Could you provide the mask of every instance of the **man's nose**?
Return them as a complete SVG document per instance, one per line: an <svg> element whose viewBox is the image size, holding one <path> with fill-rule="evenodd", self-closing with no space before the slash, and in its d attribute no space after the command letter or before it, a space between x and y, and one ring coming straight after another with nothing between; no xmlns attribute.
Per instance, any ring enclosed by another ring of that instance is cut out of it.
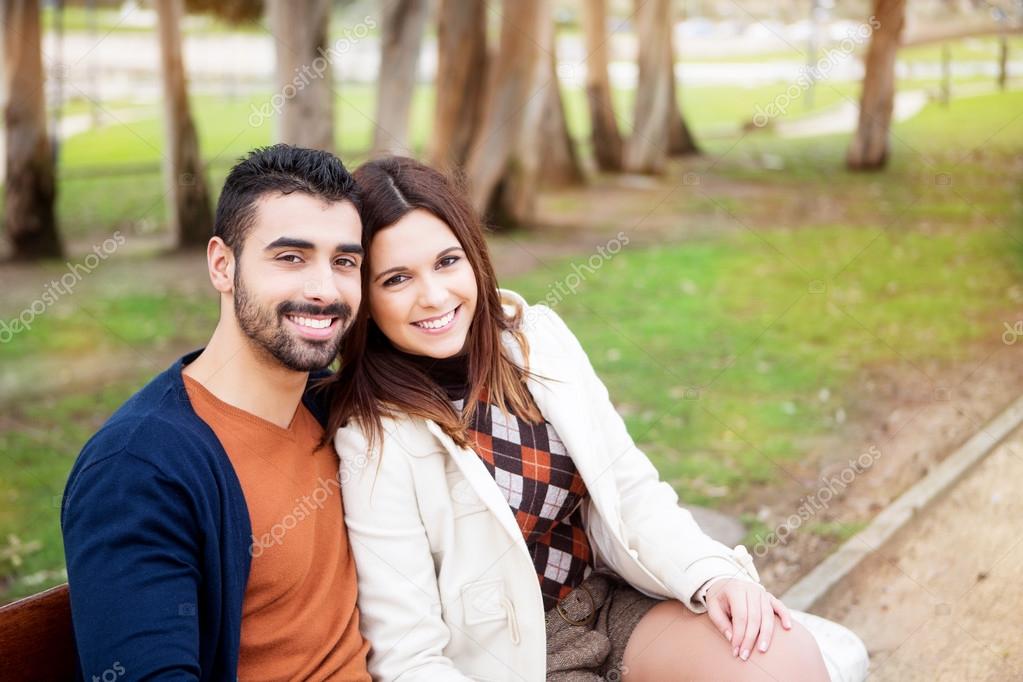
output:
<svg viewBox="0 0 1023 682"><path fill-rule="evenodd" d="M328 266L326 273L318 272L309 277L305 282L303 288L303 294L306 299L325 305L333 304L340 300L340 293L335 285L334 280L333 273Z"/></svg>

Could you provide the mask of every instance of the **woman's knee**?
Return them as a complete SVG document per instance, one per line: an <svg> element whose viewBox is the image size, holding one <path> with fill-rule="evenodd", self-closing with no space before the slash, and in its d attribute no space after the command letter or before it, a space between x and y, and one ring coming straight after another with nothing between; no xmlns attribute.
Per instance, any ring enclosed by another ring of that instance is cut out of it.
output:
<svg viewBox="0 0 1023 682"><path fill-rule="evenodd" d="M779 619L775 616L775 631L768 651L763 653L756 651L751 656L751 661L757 656L761 665L768 673L779 679L819 680L821 682L828 682L829 678L818 644L812 634L800 623L794 622L790 630L783 629Z"/></svg>
<svg viewBox="0 0 1023 682"><path fill-rule="evenodd" d="M638 625L629 641L623 662L624 679L629 682L672 679L683 680L742 680L748 682L763 680L794 679L827 682L828 676L817 644L811 633L800 624L794 622L792 630L784 630L776 616L774 633L768 652L754 651L747 662L732 655L732 647L705 614L694 614L678 601L662 603L650 611Z"/></svg>

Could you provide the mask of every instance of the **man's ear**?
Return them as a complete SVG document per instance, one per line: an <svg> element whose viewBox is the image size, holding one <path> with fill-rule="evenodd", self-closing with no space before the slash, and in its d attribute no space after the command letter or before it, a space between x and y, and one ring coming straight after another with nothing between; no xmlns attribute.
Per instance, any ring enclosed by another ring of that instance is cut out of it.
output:
<svg viewBox="0 0 1023 682"><path fill-rule="evenodd" d="M233 294L235 271L237 264L233 250L219 237L215 236L208 241L207 252L208 269L212 285L217 291L223 294Z"/></svg>

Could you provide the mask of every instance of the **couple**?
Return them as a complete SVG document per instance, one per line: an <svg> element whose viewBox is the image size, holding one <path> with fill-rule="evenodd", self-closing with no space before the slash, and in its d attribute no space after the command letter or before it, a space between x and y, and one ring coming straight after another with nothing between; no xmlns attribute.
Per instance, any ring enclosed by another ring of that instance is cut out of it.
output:
<svg viewBox="0 0 1023 682"><path fill-rule="evenodd" d="M71 471L61 511L74 627L83 679L266 680L859 680L866 672L866 653L858 639L838 624L790 611L763 588L745 548L729 549L704 535L630 437L578 341L555 313L498 288L480 223L463 192L443 175L411 159L389 158L367 163L352 174L330 153L277 145L253 151L230 171L220 197L207 256L210 280L220 295L220 319L207 346L180 359L126 402L86 445ZM324 370L340 357L339 372Z"/></svg>

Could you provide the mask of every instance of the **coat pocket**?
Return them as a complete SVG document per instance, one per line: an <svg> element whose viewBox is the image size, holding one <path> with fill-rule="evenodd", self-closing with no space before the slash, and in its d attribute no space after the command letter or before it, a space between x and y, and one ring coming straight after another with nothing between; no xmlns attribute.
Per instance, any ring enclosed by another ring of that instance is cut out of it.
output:
<svg viewBox="0 0 1023 682"><path fill-rule="evenodd" d="M484 623L498 621L505 621L508 617L503 580L498 579L486 580L469 583L463 586L461 592L461 598L463 609L463 619L466 625L478 625Z"/></svg>

